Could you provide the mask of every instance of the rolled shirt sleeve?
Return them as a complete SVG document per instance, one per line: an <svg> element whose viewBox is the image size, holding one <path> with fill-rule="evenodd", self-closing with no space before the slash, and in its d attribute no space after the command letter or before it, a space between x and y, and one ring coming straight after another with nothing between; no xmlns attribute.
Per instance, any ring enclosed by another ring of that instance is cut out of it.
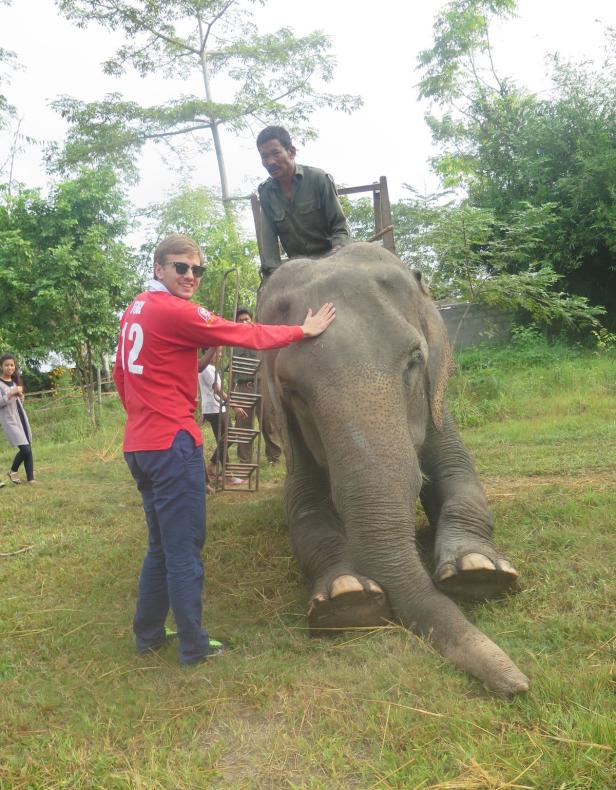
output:
<svg viewBox="0 0 616 790"><path fill-rule="evenodd" d="M322 206L331 234L331 239L332 247L341 246L350 243L350 234L347 221L342 209L333 178L330 174L326 174L326 178L323 181L324 188L322 198Z"/></svg>
<svg viewBox="0 0 616 790"><path fill-rule="evenodd" d="M262 271L267 274L277 268L281 263L280 248L278 236L275 228L266 210L262 210L261 215L261 263Z"/></svg>

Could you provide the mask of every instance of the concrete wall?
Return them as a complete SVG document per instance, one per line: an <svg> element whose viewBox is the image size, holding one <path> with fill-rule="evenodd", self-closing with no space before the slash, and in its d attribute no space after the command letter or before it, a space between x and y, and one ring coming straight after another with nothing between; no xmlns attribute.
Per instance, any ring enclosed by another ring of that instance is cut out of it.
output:
<svg viewBox="0 0 616 790"><path fill-rule="evenodd" d="M453 348L460 349L485 343L494 345L505 344L510 340L513 321L513 314L505 312L497 308L481 304L469 303L446 303L440 302L437 306L444 321L448 332L450 342Z"/></svg>

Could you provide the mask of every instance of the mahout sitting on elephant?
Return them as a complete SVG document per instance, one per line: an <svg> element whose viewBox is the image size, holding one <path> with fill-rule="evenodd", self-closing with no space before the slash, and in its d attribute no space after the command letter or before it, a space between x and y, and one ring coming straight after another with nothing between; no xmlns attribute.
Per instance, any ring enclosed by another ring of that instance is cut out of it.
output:
<svg viewBox="0 0 616 790"><path fill-rule="evenodd" d="M467 621L449 594L476 601L501 594L514 587L518 573L493 544L491 518L484 493L471 460L443 403L452 362L445 327L418 274L410 271L396 256L373 244L355 243L322 260L290 260L273 273L259 294L259 322L298 324L309 306L315 309L325 300L334 302L338 316L326 333L309 342L264 354L264 378L282 430L287 466L285 504L292 546L310 586L309 625L314 630L380 625L391 618L430 640L439 652L457 666L473 674L494 691L505 695L527 691L529 681L499 647ZM419 495L434 533L435 570L431 579L420 558L415 542L415 505Z"/></svg>

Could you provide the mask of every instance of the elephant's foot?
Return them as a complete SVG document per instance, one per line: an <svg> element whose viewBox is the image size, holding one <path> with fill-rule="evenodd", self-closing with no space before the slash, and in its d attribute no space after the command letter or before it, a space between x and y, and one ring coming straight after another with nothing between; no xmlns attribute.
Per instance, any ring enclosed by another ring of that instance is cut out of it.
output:
<svg viewBox="0 0 616 790"><path fill-rule="evenodd" d="M339 633L347 629L384 626L388 622L392 620L393 616L386 594L378 584L365 577L350 575L340 575L324 590L317 589L310 601L308 620L312 637Z"/></svg>
<svg viewBox="0 0 616 790"><path fill-rule="evenodd" d="M443 592L452 597L469 601L480 601L501 596L507 593L515 592L517 588L518 573L508 560L496 557L492 558L477 552L470 552L455 558L449 558L438 565L433 576L434 582Z"/></svg>

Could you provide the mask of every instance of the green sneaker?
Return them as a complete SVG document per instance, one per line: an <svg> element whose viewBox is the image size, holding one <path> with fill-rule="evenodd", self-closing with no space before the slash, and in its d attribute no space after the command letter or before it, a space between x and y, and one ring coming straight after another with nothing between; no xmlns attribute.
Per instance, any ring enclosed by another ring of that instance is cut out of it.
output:
<svg viewBox="0 0 616 790"><path fill-rule="evenodd" d="M220 640L209 638L208 653L195 661L189 662L185 662L183 666L195 666L205 662L213 657L229 650L230 646L227 642Z"/></svg>
<svg viewBox="0 0 616 790"><path fill-rule="evenodd" d="M206 659L226 651L229 649L229 644L223 641L211 638L209 640L208 653L205 657Z"/></svg>

